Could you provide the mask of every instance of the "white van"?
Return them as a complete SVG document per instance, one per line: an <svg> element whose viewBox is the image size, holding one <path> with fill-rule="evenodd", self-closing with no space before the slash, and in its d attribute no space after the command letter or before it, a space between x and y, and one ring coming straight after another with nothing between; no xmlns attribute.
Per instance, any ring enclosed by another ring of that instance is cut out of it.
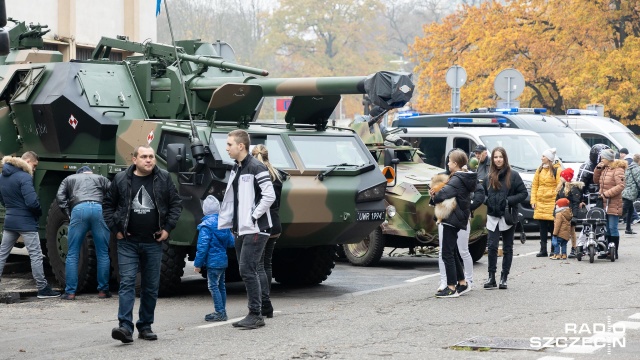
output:
<svg viewBox="0 0 640 360"><path fill-rule="evenodd" d="M447 151L453 148L460 148L469 154L478 145L484 145L490 154L493 148L500 146L505 148L512 169L519 172L530 195L532 181L536 171L541 162L542 152L550 147L541 136L530 130L517 129L494 126L461 126L459 127L407 127L407 132L399 135L411 143L415 148L419 148L424 154L424 161L429 164L443 168L447 165L444 162ZM528 228L538 224L533 218L533 210L529 204L530 196L520 205L520 211L524 217L524 225Z"/></svg>
<svg viewBox="0 0 640 360"><path fill-rule="evenodd" d="M598 116L596 110L568 109L566 115L556 116L560 119L565 122L591 146L600 143L607 145L616 151L622 148L627 148L632 155L640 153L640 141L632 131L618 121L610 118Z"/></svg>

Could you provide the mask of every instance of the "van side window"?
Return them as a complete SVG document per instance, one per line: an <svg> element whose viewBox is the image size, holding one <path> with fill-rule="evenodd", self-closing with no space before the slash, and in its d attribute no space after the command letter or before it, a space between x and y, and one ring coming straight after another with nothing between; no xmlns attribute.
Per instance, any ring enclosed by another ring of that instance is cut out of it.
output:
<svg viewBox="0 0 640 360"><path fill-rule="evenodd" d="M596 144L604 144L616 151L618 150L616 146L607 138L603 136L598 134L588 133L582 133L581 136L589 145L591 147Z"/></svg>
<svg viewBox="0 0 640 360"><path fill-rule="evenodd" d="M424 159L425 163L442 168L445 166L444 161L446 149L446 137L408 137L407 139L415 148L419 148L424 154Z"/></svg>
<svg viewBox="0 0 640 360"><path fill-rule="evenodd" d="M462 150L468 155L475 149L476 145L476 143L472 140L471 139L462 137L457 137L459 138L454 138L453 143L453 148L457 148Z"/></svg>

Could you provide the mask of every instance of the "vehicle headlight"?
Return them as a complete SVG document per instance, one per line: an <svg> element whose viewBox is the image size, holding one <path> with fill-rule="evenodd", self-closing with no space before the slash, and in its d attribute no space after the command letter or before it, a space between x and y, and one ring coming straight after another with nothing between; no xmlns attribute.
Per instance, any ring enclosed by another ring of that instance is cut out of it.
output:
<svg viewBox="0 0 640 360"><path fill-rule="evenodd" d="M387 215L390 217L388 218L393 218L396 214L396 209L393 205L389 205L386 209Z"/></svg>
<svg viewBox="0 0 640 360"><path fill-rule="evenodd" d="M529 196L531 195L532 183L532 182L527 180L523 180L523 182L527 190Z"/></svg>
<svg viewBox="0 0 640 360"><path fill-rule="evenodd" d="M356 198L356 202L362 202L375 201L384 199L386 187L386 183L382 183L367 189L359 192Z"/></svg>

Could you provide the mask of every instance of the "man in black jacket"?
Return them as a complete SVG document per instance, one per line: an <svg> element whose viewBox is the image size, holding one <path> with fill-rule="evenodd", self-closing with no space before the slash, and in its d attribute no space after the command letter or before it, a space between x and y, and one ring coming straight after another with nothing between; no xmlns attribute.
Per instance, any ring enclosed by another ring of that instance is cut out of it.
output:
<svg viewBox="0 0 640 360"><path fill-rule="evenodd" d="M133 152L133 164L125 171L118 173L113 180L103 203L103 210L106 222L112 233L116 234L120 281L118 318L120 327L112 329L112 337L125 343L133 342L133 327L132 314L135 301L135 284L139 264L141 268L141 286L139 318L136 324L140 338L146 340L156 340L157 336L151 329L154 319L154 313L159 289L160 273L163 251L163 242L168 239L170 231L175 228L182 209L181 199L167 171L157 168L154 150L148 146L139 146Z"/></svg>
<svg viewBox="0 0 640 360"><path fill-rule="evenodd" d="M106 177L96 174L87 166L82 166L75 174L65 178L59 187L56 198L58 206L70 217L68 237L68 250L65 263L65 279L66 284L65 293L61 298L65 300L74 300L78 283L78 259L81 247L84 242L87 232L91 230L96 252L97 263L98 297L103 299L112 297L109 288L110 263L109 252L109 230L103 218L102 206L103 198L109 187L109 181Z"/></svg>

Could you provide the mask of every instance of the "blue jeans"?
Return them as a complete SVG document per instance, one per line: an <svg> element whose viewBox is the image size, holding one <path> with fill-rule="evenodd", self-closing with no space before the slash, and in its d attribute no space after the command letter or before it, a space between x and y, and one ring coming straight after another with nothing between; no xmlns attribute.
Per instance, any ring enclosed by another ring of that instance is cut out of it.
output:
<svg viewBox="0 0 640 360"><path fill-rule="evenodd" d="M154 321L154 313L158 296L162 255L162 243L158 242L152 243L147 243L118 239L117 244L120 280L118 318L120 326L133 332L133 318L132 314L135 301L136 276L139 268L141 273L141 291L140 296L139 319L136 324L138 331L150 329Z"/></svg>
<svg viewBox="0 0 640 360"><path fill-rule="evenodd" d="M207 272L208 288L211 294L214 304L215 312L221 314L226 314L226 295L225 276L225 272L226 268L207 268Z"/></svg>
<svg viewBox="0 0 640 360"><path fill-rule="evenodd" d="M610 215L608 214L606 215L607 219L606 234L609 236L619 236L618 226L619 222L619 216L615 215Z"/></svg>
<svg viewBox="0 0 640 360"><path fill-rule="evenodd" d="M567 245L568 241L564 239L554 236L553 239L555 240L554 249L556 255L560 253L564 255L568 254L567 253Z"/></svg>
<svg viewBox="0 0 640 360"><path fill-rule="evenodd" d="M262 257L269 235L253 234L245 234L237 237L235 243L236 253L239 265L239 272L245 284L247 295L249 312L260 315L262 303L261 299L262 295L260 279L258 272L258 264Z"/></svg>
<svg viewBox="0 0 640 360"><path fill-rule="evenodd" d="M558 246L559 242L559 238L555 236L552 236L552 249L554 254L556 254L556 255L560 253L559 250L560 250Z"/></svg>
<svg viewBox="0 0 640 360"><path fill-rule="evenodd" d="M97 261L97 269L98 291L109 291L109 286L110 268L109 245L110 232L103 218L102 211L102 205L97 202L83 202L73 207L70 220L68 240L68 250L65 269L66 277L66 285L65 292L71 294L75 294L78 286L78 261L80 250L86 237L87 232L91 231L95 246Z"/></svg>

